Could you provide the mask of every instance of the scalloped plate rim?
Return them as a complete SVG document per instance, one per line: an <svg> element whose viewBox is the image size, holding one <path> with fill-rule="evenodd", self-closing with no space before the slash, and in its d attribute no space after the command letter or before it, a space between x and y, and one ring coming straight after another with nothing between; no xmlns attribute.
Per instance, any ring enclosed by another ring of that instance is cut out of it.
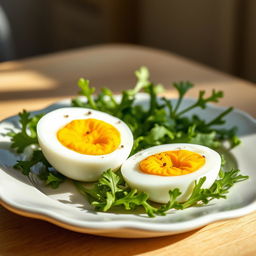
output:
<svg viewBox="0 0 256 256"><path fill-rule="evenodd" d="M237 209L214 213L198 217L194 219L183 222L169 223L155 223L125 220L105 222L106 223L94 223L83 221L83 222L59 216L52 210L45 211L44 209L34 209L32 210L23 205L23 206L4 197L0 193L0 204L11 211L21 215L44 220L67 229L79 232L103 235L103 236L122 237L156 237L158 236L175 234L193 230L214 222L227 219L239 217L250 213L256 210L256 200L245 206ZM34 113L48 110L55 107L59 104L67 104L71 99L65 99L54 103L42 109L30 112ZM247 113L238 109L234 109L233 112L245 117L256 126L256 119ZM126 229L132 234L122 236L122 234L115 235L120 229ZM210 108L221 110L227 109L226 107L213 105L214 104L208 104ZM6 118L1 121L0 124L7 122L17 117L17 115ZM145 95L140 94L136 100L140 101L146 99ZM143 236L136 235L137 231L151 232L147 235L142 232ZM194 99L185 98L185 102L194 101Z"/></svg>

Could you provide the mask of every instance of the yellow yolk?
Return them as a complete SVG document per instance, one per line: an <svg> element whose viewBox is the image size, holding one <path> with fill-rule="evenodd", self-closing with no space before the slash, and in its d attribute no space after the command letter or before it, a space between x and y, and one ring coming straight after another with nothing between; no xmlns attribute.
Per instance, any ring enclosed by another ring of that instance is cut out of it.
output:
<svg viewBox="0 0 256 256"><path fill-rule="evenodd" d="M112 125L100 120L90 118L90 119L73 120L57 132L57 137L60 142L66 147L72 150L82 154L91 155L103 155L108 154L114 151L119 147L121 139L119 131Z"/></svg>
<svg viewBox="0 0 256 256"><path fill-rule="evenodd" d="M188 174L193 172L197 170L202 167L205 163L205 157L197 153L191 151L185 150L176 150L172 151L168 151L155 154L148 157L143 160L139 163L140 170L145 173L154 175L165 176L176 176Z"/></svg>

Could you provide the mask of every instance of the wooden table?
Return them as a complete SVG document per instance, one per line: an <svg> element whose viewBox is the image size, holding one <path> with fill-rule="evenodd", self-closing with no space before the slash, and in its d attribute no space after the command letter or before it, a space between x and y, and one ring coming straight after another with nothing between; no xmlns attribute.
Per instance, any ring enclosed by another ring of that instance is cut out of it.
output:
<svg viewBox="0 0 256 256"><path fill-rule="evenodd" d="M170 85L173 81L188 80L193 81L197 86L190 92L190 96L196 96L201 88L209 91L215 88L225 91L225 97L220 104L227 106L232 105L245 111L256 117L256 86L250 83L208 68L183 58L164 52L136 46L118 45L107 45L75 50L21 61L4 63L0 64L0 119L13 115L25 108L29 110L40 109L57 100L75 95L77 91L76 82L80 77L89 78L93 86L99 88L105 86L110 88L117 92L133 86L135 79L132 72L142 65L146 65L150 69L153 81L160 82L166 85L169 90L165 93L172 97L176 96ZM0 206L0 255L112 255L180 255L231 255L256 255L256 212L240 218L214 223L195 231L167 237L144 239L134 239L130 240L99 237L71 232L42 221L21 217L10 212Z"/></svg>

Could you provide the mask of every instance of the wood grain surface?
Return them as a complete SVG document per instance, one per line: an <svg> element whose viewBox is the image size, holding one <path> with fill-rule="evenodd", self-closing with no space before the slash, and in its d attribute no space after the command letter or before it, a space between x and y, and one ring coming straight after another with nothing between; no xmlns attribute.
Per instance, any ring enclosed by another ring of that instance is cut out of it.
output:
<svg viewBox="0 0 256 256"><path fill-rule="evenodd" d="M167 86L166 95L173 97L177 96L170 86L173 81L189 80L195 83L196 87L190 92L190 96L196 96L201 88L208 92L214 88L224 90L225 96L220 105L237 107L256 117L256 88L253 84L208 68L204 66L172 54L137 46L121 45L105 45L55 54L14 62L8 62L0 64L0 119L17 114L21 109L33 110L42 108L60 99L76 95L77 91L76 83L79 77L89 78L92 85L98 88L103 87L109 87L117 93L134 85L135 79L133 75L134 70L143 65L148 66L151 72L153 81L160 82ZM0 255L125 255L192 255L223 255L227 256L240 255L256 255L256 212L240 218L214 223L195 231L167 237L144 239L125 239L107 238L77 233L60 228L46 222L19 216L6 210L0 206Z"/></svg>

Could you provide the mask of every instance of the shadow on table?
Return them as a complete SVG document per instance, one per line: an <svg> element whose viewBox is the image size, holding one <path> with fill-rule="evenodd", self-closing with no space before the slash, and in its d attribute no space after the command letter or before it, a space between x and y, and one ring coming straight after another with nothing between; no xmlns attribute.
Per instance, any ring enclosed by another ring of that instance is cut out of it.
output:
<svg viewBox="0 0 256 256"><path fill-rule="evenodd" d="M96 255L113 256L118 255L127 256L138 255L149 252L153 255L157 255L155 251L163 249L165 247L171 247L175 244L181 242L198 231L193 231L181 234L171 236L154 238L140 239L130 239L112 238L100 237L72 232L39 220L33 220L13 214L2 208L0 208L1 219L0 220L1 231L0 236L0 252L1 256L17 255L21 256L34 255L32 256L45 255L85 255L91 256Z"/></svg>

